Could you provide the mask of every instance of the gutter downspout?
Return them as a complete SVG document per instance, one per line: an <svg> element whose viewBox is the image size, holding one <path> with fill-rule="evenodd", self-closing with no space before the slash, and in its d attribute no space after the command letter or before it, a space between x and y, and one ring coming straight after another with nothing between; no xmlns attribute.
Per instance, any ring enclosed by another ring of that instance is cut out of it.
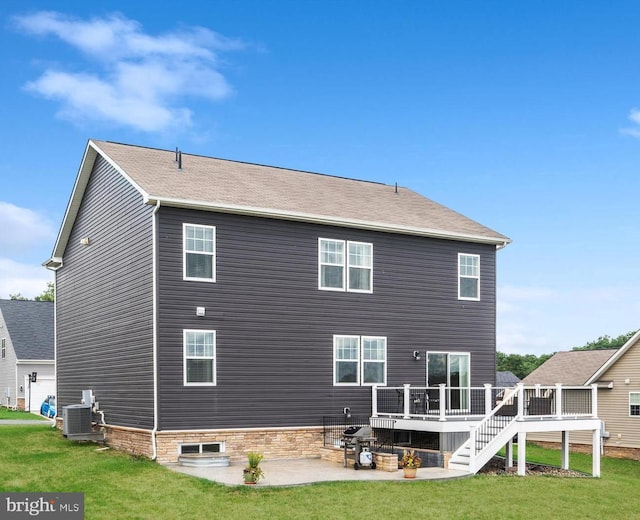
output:
<svg viewBox="0 0 640 520"><path fill-rule="evenodd" d="M157 445L156 434L158 430L158 393L157 340L158 329L157 324L157 213L160 208L160 200L157 200L154 208L152 212L152 254L153 276L152 286L153 310L152 316L153 322L153 383L154 405L154 425L151 433L152 439L152 460L157 460Z"/></svg>
<svg viewBox="0 0 640 520"><path fill-rule="evenodd" d="M16 381L15 388L15 394L14 401L15 399L14 408L18 410L18 398L19 392L18 394L20 384L19 383L19 376L17 359L16 358L15 369L15 383Z"/></svg>

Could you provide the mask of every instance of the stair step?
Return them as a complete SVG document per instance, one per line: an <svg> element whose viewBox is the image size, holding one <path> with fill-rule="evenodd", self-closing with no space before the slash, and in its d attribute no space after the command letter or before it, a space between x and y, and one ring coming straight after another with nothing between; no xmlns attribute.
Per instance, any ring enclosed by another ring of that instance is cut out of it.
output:
<svg viewBox="0 0 640 520"><path fill-rule="evenodd" d="M447 468L451 469L456 470L469 472L469 466L464 464L455 463L450 461Z"/></svg>

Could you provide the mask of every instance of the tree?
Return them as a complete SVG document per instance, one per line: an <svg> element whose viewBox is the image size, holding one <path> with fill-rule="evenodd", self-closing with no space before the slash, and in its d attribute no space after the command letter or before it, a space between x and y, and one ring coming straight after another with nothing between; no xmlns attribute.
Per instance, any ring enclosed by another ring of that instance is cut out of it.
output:
<svg viewBox="0 0 640 520"><path fill-rule="evenodd" d="M34 298L35 301L46 301L53 302L55 298L55 288L53 282L47 282L47 289L43 293L39 295ZM16 294L9 294L10 300L15 300L28 301L29 298L22 296L20 292Z"/></svg>
<svg viewBox="0 0 640 520"><path fill-rule="evenodd" d="M512 354L505 354L497 351L497 371L510 371L519 378L522 379L532 372L553 355L551 354L544 354L540 356L536 356L531 354L526 355Z"/></svg>
<svg viewBox="0 0 640 520"><path fill-rule="evenodd" d="M612 339L609 335L600 336L597 340L589 342L585 345L580 347L575 347L571 350L588 350L611 349L617 349L623 346L637 331L632 331Z"/></svg>
<svg viewBox="0 0 640 520"><path fill-rule="evenodd" d="M537 357L534 355L505 354L497 351L496 364L497 371L510 371L521 379L528 375L550 358L554 354L544 354ZM623 346L637 331L632 331L614 338L607 335L601 336L596 340L589 342L585 345L580 347L574 347L572 351L607 349L617 349Z"/></svg>
<svg viewBox="0 0 640 520"><path fill-rule="evenodd" d="M55 298L55 294L54 283L52 282L48 282L47 285L47 289L40 295L35 297L35 301L46 301L53 302Z"/></svg>

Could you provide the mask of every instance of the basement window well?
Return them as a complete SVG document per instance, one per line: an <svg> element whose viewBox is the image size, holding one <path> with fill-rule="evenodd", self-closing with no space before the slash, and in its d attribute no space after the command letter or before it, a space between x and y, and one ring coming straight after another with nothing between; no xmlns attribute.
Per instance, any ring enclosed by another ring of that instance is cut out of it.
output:
<svg viewBox="0 0 640 520"><path fill-rule="evenodd" d="M224 452L224 443L218 442L213 443L207 443L185 444L181 444L179 447L179 455L190 454L220 453Z"/></svg>

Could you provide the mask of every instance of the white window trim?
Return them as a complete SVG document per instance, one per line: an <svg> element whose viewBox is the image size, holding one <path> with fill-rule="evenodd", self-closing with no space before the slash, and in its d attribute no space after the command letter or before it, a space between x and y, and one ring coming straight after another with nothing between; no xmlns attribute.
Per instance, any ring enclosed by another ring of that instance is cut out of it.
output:
<svg viewBox="0 0 640 520"><path fill-rule="evenodd" d="M360 339L360 347L361 369L361 376L362 386L373 386L377 385L386 386L387 382L387 338L383 336L362 336ZM364 340L384 340L384 361L374 360L364 360ZM364 381L364 371L366 363L384 363L383 378L383 382L375 382L369 383Z"/></svg>
<svg viewBox="0 0 640 520"><path fill-rule="evenodd" d="M348 335L333 335L333 386L386 386L387 382L387 378L388 358L387 337L383 336L370 336ZM358 360L338 360L336 357L336 340L340 338L357 338L358 342ZM357 377L356 382L336 382L336 366L338 361L345 361L354 362L358 365L356 371ZM375 340L384 340L384 361L374 360L364 360L364 339ZM364 369L365 363L384 363L383 382L378 382L364 383Z"/></svg>
<svg viewBox="0 0 640 520"><path fill-rule="evenodd" d="M334 335L332 347L333 349L333 382L334 386L360 386L361 365L360 364L361 356L360 337L356 335ZM338 359L336 356L336 340L340 339L343 338L358 338L358 358L355 360L350 360ZM336 366L338 361L342 361L355 362L357 366L356 371L356 382L336 382L337 375Z"/></svg>
<svg viewBox="0 0 640 520"><path fill-rule="evenodd" d="M346 241L337 239L324 238L320 237L318 240L318 286L319 290L330 291L335 291L342 292L346 291L346 283L347 275L344 271L346 263L347 247ZM341 243L343 244L343 264L327 263L322 262L322 241L327 241ZM322 268L324 265L339 266L343 268L342 287L326 287L322 285Z"/></svg>
<svg viewBox="0 0 640 520"><path fill-rule="evenodd" d="M481 297L480 290L480 255L476 254L462 253L458 253L457 271L458 287L458 299L468 301L480 301ZM461 261L462 256L469 257L476 257L478 261L478 276L473 276L463 275L460 273ZM478 293L477 297L467 297L461 295L461 281L464 277L466 279L468 278L477 280L477 285Z"/></svg>
<svg viewBox="0 0 640 520"><path fill-rule="evenodd" d="M369 294L373 293L373 245L372 243L356 241L347 241L345 251L345 266L346 289L348 292L361 293L365 293ZM350 268L352 267L360 269L366 269L360 266L351 266L349 262L349 246L352 244L356 244L369 246L371 250L371 265L369 268L369 289L361 290L363 289L350 289Z"/></svg>
<svg viewBox="0 0 640 520"><path fill-rule="evenodd" d="M217 382L217 335L215 330L187 329L183 329L183 382L184 386L216 386ZM187 334L192 332L201 333L213 333L213 356L199 357L187 357ZM187 359L211 359L212 363L212 370L213 382L187 382Z"/></svg>
<svg viewBox="0 0 640 520"><path fill-rule="evenodd" d="M183 223L183 238L182 242L183 256L183 280L188 281L200 281L212 283L216 282L216 268L217 260L216 249L217 251L216 242L216 227L214 226L188 223ZM207 252L201 252L187 251L186 243L187 239L187 235L186 231L187 227L207 228L213 230L213 250L211 253ZM188 277L187 274L187 261L186 257L188 252L212 256L212 278Z"/></svg>
<svg viewBox="0 0 640 520"><path fill-rule="evenodd" d="M318 238L318 289L326 291L348 292L369 294L373 293L373 257L374 259L373 243L357 241L347 241L339 239L334 239L323 237ZM371 250L371 265L369 268L369 289L350 289L350 267L362 269L367 269L360 266L351 266L349 262L349 244L359 244L369 246ZM343 244L343 260L342 264L322 263L322 241L338 242ZM326 287L322 285L322 265L328 265L339 266L343 268L342 287Z"/></svg>
<svg viewBox="0 0 640 520"><path fill-rule="evenodd" d="M630 391L629 394L629 404L628 411L629 417L640 418L640 414L636 415L637 414L631 414L631 406L637 404L631 402L632 394L637 394L640 401L640 391Z"/></svg>

